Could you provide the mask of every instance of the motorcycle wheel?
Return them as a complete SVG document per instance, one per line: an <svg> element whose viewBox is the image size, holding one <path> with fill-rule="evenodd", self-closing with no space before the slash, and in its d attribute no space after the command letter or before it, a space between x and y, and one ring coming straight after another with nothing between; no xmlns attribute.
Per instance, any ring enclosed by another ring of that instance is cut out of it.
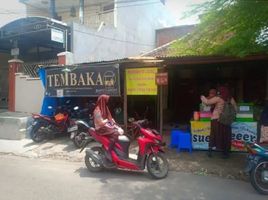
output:
<svg viewBox="0 0 268 200"><path fill-rule="evenodd" d="M147 169L149 173L152 177L156 179L160 179L165 178L168 174L169 167L168 166L168 162L164 154L159 152L155 156L154 154L150 154L147 160Z"/></svg>
<svg viewBox="0 0 268 200"><path fill-rule="evenodd" d="M104 167L103 166L98 164L92 159L90 155L86 154L85 157L85 163L89 171L93 172L97 172L102 171ZM104 152L102 148L103 147L92 147L91 150L95 153L99 155L101 155L101 157L104 157Z"/></svg>
<svg viewBox="0 0 268 200"><path fill-rule="evenodd" d="M43 141L46 137L46 134L44 128L45 130L46 126L45 123L39 122L37 122L32 129L30 133L30 136L33 141L37 143L39 143Z"/></svg>
<svg viewBox="0 0 268 200"><path fill-rule="evenodd" d="M268 195L268 161L260 161L253 169L251 172L250 177L250 181L253 187L261 194Z"/></svg>
<svg viewBox="0 0 268 200"><path fill-rule="evenodd" d="M82 148L83 145L86 137L88 134L88 133L78 130L78 133L74 136L73 141L74 145L78 148Z"/></svg>

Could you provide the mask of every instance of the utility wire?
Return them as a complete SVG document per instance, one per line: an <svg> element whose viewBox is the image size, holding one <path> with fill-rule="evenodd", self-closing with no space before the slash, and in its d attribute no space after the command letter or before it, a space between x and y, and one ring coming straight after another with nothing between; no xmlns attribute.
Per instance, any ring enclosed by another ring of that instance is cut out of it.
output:
<svg viewBox="0 0 268 200"><path fill-rule="evenodd" d="M154 45L152 44L147 44L130 41L117 39L116 38L112 38L105 36L100 35L92 33L80 31L81 30L75 30L75 31L86 34L96 37L108 40L110 40L114 41L127 43L137 45L143 46L147 46L154 47ZM115 7L117 8L128 7L139 6L155 4L161 3L160 1L156 1L154 2L139 4L130 5L120 6ZM136 2L143 1L149 1L147 0L136 0ZM94 14L96 15L91 15L93 16L100 15L98 14ZM31 33L36 32L34 31L30 31L32 32L28 32ZM130 2L130 0L126 1L123 2ZM31 25L31 23L30 23L26 25ZM35 31L38 32L40 31ZM23 33L26 34L28 33ZM152 0L148 0L150 1Z"/></svg>
<svg viewBox="0 0 268 200"><path fill-rule="evenodd" d="M77 32L83 33L89 35L100 38L108 40L110 40L114 41L127 43L137 45L143 46L147 46L154 47L154 45L152 44L147 44L135 42L131 41L123 40L118 39L109 37L96 34L82 31L78 30L74 30Z"/></svg>
<svg viewBox="0 0 268 200"><path fill-rule="evenodd" d="M150 5L157 4L161 3L160 0L159 1L155 1L150 0L148 0L152 2L144 3L140 3L128 5L120 6L115 6L116 9L119 8L133 7L146 5ZM26 12L20 11L22 12L18 11L15 12L9 9L9 10L6 11L8 12L0 12L0 14L18 14L23 13L23 14ZM38 12L37 10L43 10L41 11L47 12L47 10L38 8L36 7L33 8L38 9L35 11L32 12ZM103 12L98 12L98 14L100 14L105 13L105 11ZM140 0L136 2L143 1L149 1L147 0ZM62 11L64 10L60 11L61 12L67 12L70 10ZM91 16L97 15L97 14L95 14ZM28 5L31 6L33 5ZM87 7L89 7L88 5ZM96 10L95 8L94 10Z"/></svg>

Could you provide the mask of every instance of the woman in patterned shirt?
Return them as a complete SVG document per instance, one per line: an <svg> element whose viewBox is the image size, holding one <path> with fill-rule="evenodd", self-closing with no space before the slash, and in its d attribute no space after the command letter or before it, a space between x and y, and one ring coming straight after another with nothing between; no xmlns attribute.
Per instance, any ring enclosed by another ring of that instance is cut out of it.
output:
<svg viewBox="0 0 268 200"><path fill-rule="evenodd" d="M236 102L235 101L232 97L227 87L221 87L218 89L219 95L209 99L203 96L201 96L201 100L204 104L211 105L215 106L213 110L212 116L211 119L211 129L209 143L209 149L208 156L211 157L212 155L212 148L216 148L217 150L221 150L223 153L223 158L228 158L230 149L231 149L231 126L222 124L219 121L220 114L221 114L223 110L224 104L226 101L230 101L230 102L235 108L237 110Z"/></svg>

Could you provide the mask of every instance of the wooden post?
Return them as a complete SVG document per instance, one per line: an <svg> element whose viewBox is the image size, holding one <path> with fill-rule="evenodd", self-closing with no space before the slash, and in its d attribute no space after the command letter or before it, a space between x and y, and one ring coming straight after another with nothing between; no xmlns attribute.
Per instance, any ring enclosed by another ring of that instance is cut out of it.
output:
<svg viewBox="0 0 268 200"><path fill-rule="evenodd" d="M268 68L266 71L266 98L265 99L267 103L268 101Z"/></svg>
<svg viewBox="0 0 268 200"><path fill-rule="evenodd" d="M124 124L125 130L124 128L125 133L127 132L127 128L128 118L127 113L128 115L127 108L127 84L126 73L126 69L124 69Z"/></svg>
<svg viewBox="0 0 268 200"><path fill-rule="evenodd" d="M160 97L160 133L162 136L163 132L163 85L160 85L160 95L159 93Z"/></svg>

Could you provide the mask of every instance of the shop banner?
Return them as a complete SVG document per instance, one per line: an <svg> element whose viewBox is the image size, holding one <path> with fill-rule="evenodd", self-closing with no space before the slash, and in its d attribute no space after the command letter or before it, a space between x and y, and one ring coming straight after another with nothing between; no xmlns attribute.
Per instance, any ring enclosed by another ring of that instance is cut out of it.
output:
<svg viewBox="0 0 268 200"><path fill-rule="evenodd" d="M117 64L115 65L109 65L93 67L91 66L80 66L78 67L74 66L51 68L46 68L46 96L53 97L71 97L94 96L98 96L102 94L106 94L112 96L120 96L119 65Z"/></svg>
<svg viewBox="0 0 268 200"><path fill-rule="evenodd" d="M256 142L257 138L257 122L234 122L231 129L232 133L232 141L231 151L246 151L246 150L243 145L242 147L241 145L241 141L246 142ZM206 150L208 149L209 138L210 132L210 126L211 126L210 122L191 121L192 144L193 149L197 149Z"/></svg>
<svg viewBox="0 0 268 200"><path fill-rule="evenodd" d="M191 127L192 141L192 145L193 149L207 150L208 148L209 139L210 131L210 126L211 128L210 122L209 122L191 121Z"/></svg>
<svg viewBox="0 0 268 200"><path fill-rule="evenodd" d="M244 148L238 148L236 147L237 143L242 142L240 141L247 142L252 142L250 143L256 142L257 138L257 122L236 122L232 124L232 145L231 150L234 151L246 151L246 149Z"/></svg>
<svg viewBox="0 0 268 200"><path fill-rule="evenodd" d="M127 69L126 71L127 91L127 95L157 95L157 87L155 79L156 78L157 68L136 68L132 69Z"/></svg>

